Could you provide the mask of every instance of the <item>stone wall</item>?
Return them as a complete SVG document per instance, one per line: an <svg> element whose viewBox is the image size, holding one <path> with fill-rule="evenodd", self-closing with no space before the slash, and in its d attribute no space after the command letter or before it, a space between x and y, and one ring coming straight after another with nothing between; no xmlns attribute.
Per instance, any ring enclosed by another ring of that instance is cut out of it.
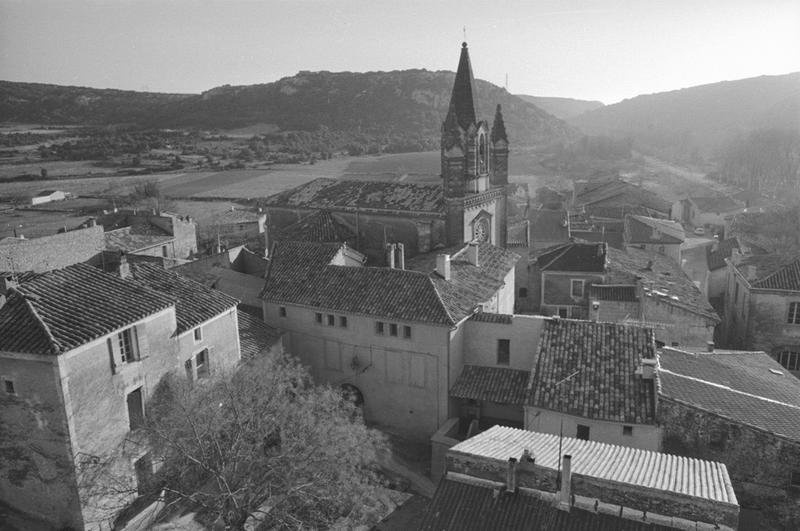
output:
<svg viewBox="0 0 800 531"><path fill-rule="evenodd" d="M789 487L791 473L800 473L800 442L793 442L774 435L665 398L660 396L659 409L659 420L663 427L663 452L726 463L741 508L761 508L764 519L761 529L800 529L800 506L797 492ZM724 444L711 445L711 439L722 436Z"/></svg>
<svg viewBox="0 0 800 531"><path fill-rule="evenodd" d="M0 246L0 271L27 271L44 272L87 261L102 252L105 248L105 242L103 229L100 225L86 228L32 239L25 239L8 242Z"/></svg>

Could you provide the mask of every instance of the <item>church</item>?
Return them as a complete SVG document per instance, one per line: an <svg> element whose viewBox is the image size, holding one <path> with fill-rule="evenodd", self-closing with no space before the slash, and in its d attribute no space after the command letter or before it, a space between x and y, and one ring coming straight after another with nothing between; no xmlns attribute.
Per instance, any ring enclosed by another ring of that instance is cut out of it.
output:
<svg viewBox="0 0 800 531"><path fill-rule="evenodd" d="M402 243L404 252L411 256L474 241L505 247L507 240L508 141L500 105L498 105L492 124L485 120L478 120L475 109L475 84L466 41L462 46L448 111L441 129L441 183L414 183L320 178L267 198L263 204L267 211L272 239L280 239L281 231L321 212L326 213L325 219L337 225L337 229L322 227L317 223L305 225L314 227L305 234L293 233L293 239L325 242L328 234L341 234L341 227L346 227L353 235L349 242L376 264L381 262L386 244Z"/></svg>

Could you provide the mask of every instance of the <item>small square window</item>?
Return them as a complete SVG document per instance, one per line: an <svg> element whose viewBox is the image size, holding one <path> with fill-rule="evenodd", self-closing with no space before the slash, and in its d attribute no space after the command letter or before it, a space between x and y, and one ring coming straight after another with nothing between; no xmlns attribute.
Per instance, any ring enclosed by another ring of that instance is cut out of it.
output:
<svg viewBox="0 0 800 531"><path fill-rule="evenodd" d="M727 432L723 429L715 429L710 432L708 446L712 449L721 451L725 451L727 440Z"/></svg>
<svg viewBox="0 0 800 531"><path fill-rule="evenodd" d="M340 327L347 328L348 324L348 321L346 316L340 316L339 320L340 326Z"/></svg>
<svg viewBox="0 0 800 531"><path fill-rule="evenodd" d="M527 298L528 294L528 292L527 288L521 287L520 289L519 287L518 294L519 298Z"/></svg>
<svg viewBox="0 0 800 531"><path fill-rule="evenodd" d="M287 316L287 312L286 307L280 307L279 310L279 315L281 318L285 318Z"/></svg>
<svg viewBox="0 0 800 531"><path fill-rule="evenodd" d="M576 438L583 440L590 440L590 427L585 425L578 424L577 427Z"/></svg>
<svg viewBox="0 0 800 531"><path fill-rule="evenodd" d="M396 337L398 336L398 325L395 323L390 323L390 329L389 327L390 335Z"/></svg>
<svg viewBox="0 0 800 531"><path fill-rule="evenodd" d="M631 426L623 426L623 435L626 436L632 436L633 434L633 427Z"/></svg>
<svg viewBox="0 0 800 531"><path fill-rule="evenodd" d="M4 379L4 389L7 394L11 395L15 395L16 393L14 382L13 380L8 379Z"/></svg>
<svg viewBox="0 0 800 531"><path fill-rule="evenodd" d="M411 327L407 325L403 327L403 336L405 339L409 339L413 336L412 335Z"/></svg>
<svg viewBox="0 0 800 531"><path fill-rule="evenodd" d="M376 321L375 326L375 330L377 335L383 335L385 332L385 324L384 322Z"/></svg>
<svg viewBox="0 0 800 531"><path fill-rule="evenodd" d="M327 325L330 326L335 326L335 316L330 314L328 314L327 317Z"/></svg>
<svg viewBox="0 0 800 531"><path fill-rule="evenodd" d="M323 314L319 313L315 313L315 317L316 323L321 324L323 323Z"/></svg>
<svg viewBox="0 0 800 531"><path fill-rule="evenodd" d="M558 316L561 318L567 318L568 316L568 309L566 308L558 308Z"/></svg>
<svg viewBox="0 0 800 531"><path fill-rule="evenodd" d="M582 298L584 294L584 281L577 279L571 279L571 296L575 298Z"/></svg>
<svg viewBox="0 0 800 531"><path fill-rule="evenodd" d="M510 339L498 339L497 348L497 365L509 365L510 361Z"/></svg>
<svg viewBox="0 0 800 531"><path fill-rule="evenodd" d="M202 339L202 327L198 327L194 329L194 340L197 341L201 341Z"/></svg>

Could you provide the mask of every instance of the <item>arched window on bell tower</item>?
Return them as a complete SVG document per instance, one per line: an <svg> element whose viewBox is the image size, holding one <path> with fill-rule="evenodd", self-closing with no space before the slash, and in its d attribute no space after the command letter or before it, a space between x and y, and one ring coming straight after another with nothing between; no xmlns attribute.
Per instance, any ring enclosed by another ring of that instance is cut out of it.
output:
<svg viewBox="0 0 800 531"><path fill-rule="evenodd" d="M489 158L489 150L486 135L481 133L478 138L477 161L477 171L478 175L483 175L488 172Z"/></svg>

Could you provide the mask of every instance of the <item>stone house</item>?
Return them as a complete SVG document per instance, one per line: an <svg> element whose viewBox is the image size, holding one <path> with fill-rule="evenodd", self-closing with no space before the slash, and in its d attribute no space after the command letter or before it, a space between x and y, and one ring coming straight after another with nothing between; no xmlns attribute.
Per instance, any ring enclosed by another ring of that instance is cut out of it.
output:
<svg viewBox="0 0 800 531"><path fill-rule="evenodd" d="M441 147L441 184L356 180L317 179L268 198L263 202L270 220L270 229L279 231L318 211L324 210L356 236L355 248L367 255L372 263L381 263L385 245L390 242L403 243L409 257L473 240L505 247L507 239L508 167L509 145L501 110L498 105L492 124L476 117L474 98L475 91L473 74L467 47L465 42L462 47L448 111L442 126Z"/></svg>
<svg viewBox="0 0 800 531"><path fill-rule="evenodd" d="M262 294L264 321L287 332L284 341L287 350L309 366L316 381L346 387L362 406L366 419L400 430L411 438L426 439L452 414L448 391L462 370L465 339L465 322L477 311L512 313L514 300L514 264L517 255L485 243L462 246L455 252L433 257L435 270L363 267L363 256L344 245L282 241L275 245ZM426 269L427 260L416 265Z"/></svg>
<svg viewBox="0 0 800 531"><path fill-rule="evenodd" d="M736 255L727 262L727 286L725 294L724 335L726 345L735 348L762 350L770 354L785 368L800 378L800 259L771 255L755 255L744 257Z"/></svg>
<svg viewBox="0 0 800 531"><path fill-rule="evenodd" d="M715 460L726 464L741 507L742 529L761 529L766 530L797 529L800 524L800 399L800 382L764 352L725 351L692 351L664 348L659 353L659 394L658 417L664 431L663 451L694 458Z"/></svg>
<svg viewBox="0 0 800 531"><path fill-rule="evenodd" d="M661 449L661 430L657 423L655 367L656 363L654 334L651 329L636 326L552 318L546 321L540 338L537 363L530 373L525 408L525 429L544 433L563 434L570 437L656 451Z"/></svg>
<svg viewBox="0 0 800 531"><path fill-rule="evenodd" d="M89 265L79 264L41 274L26 275L17 285L4 283L0 309L0 423L3 435L0 446L0 498L15 509L35 515L56 528L68 526L75 529L111 529L116 514L136 497L138 486L147 482L154 470L147 446L136 433L147 412L147 400L164 374L176 371L197 380L234 367L240 360L235 299L151 266L137 266L135 281L123 261L120 276L109 274Z"/></svg>
<svg viewBox="0 0 800 531"><path fill-rule="evenodd" d="M458 444L447 452L444 478L440 483L420 526L423 531L482 531L488 529L554 531L588 530L607 531L666 531L670 529L717 530L733 531L739 527L739 506L726 466L721 463L590 441L499 426L495 427Z"/></svg>
<svg viewBox="0 0 800 531"><path fill-rule="evenodd" d="M260 210L254 212L246 209L238 209L232 206L230 209L220 213L213 219L212 237L223 244L227 248L247 242L249 240L258 238L265 233L266 219L266 214Z"/></svg>
<svg viewBox="0 0 800 531"><path fill-rule="evenodd" d="M626 215L624 225L624 241L626 247L633 247L658 253L673 259L676 263L681 264L681 245L684 240L684 231L679 222L650 217L634 215Z"/></svg>
<svg viewBox="0 0 800 531"><path fill-rule="evenodd" d="M724 229L726 223L725 218L743 212L746 206L744 202L737 200L729 196L722 195L713 197L687 197L673 203L670 218L680 222L686 226Z"/></svg>
<svg viewBox="0 0 800 531"><path fill-rule="evenodd" d="M737 238L733 237L718 242L715 241L710 245L706 247L706 272L704 280L701 285L701 290L703 290L709 300L718 300L722 299L725 293L727 285L727 264L726 259L731 259L734 253L739 253L741 248Z"/></svg>
<svg viewBox="0 0 800 531"><path fill-rule="evenodd" d="M6 238L0 239L0 272L15 273L26 271L33 271L39 273L91 260L97 257L105 248L105 241L103 228L95 223L90 222L85 228L31 239L23 238Z"/></svg>
<svg viewBox="0 0 800 531"><path fill-rule="evenodd" d="M653 192L617 177L610 177L580 182L576 182L573 203L572 207L594 217L623 220L627 214L639 214L652 217L667 218L670 211L670 204Z"/></svg>

